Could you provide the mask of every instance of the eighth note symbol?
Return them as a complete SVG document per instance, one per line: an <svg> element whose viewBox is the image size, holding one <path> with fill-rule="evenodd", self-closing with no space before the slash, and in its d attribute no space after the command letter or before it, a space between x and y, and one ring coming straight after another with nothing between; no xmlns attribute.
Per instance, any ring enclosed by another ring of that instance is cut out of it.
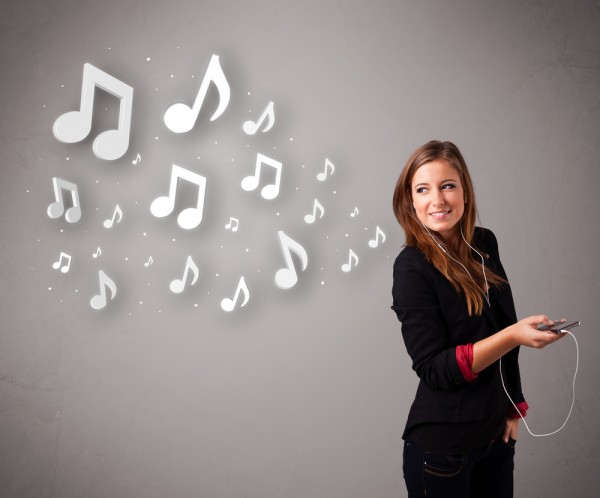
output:
<svg viewBox="0 0 600 498"><path fill-rule="evenodd" d="M210 119L210 121L216 120L226 109L230 99L230 87L221 67L218 55L212 55L197 95L191 108L187 105L183 103L177 103L170 106L166 111L164 115L164 122L168 129L176 133L183 133L191 130L196 122L211 82L215 84L219 93L219 103L217 108Z"/></svg>
<svg viewBox="0 0 600 498"><path fill-rule="evenodd" d="M305 215L304 220L307 224L311 224L315 222L316 218L316 214L317 208L320 212L319 220L320 219L324 216L324 209L320 202L315 198L313 206L313 210L312 214L309 214Z"/></svg>
<svg viewBox="0 0 600 498"><path fill-rule="evenodd" d="M97 310L103 309L107 305L106 290L107 286L111 293L111 301L116 296L117 290L116 283L106 275L103 270L99 270L99 274L100 294L95 295L91 298L90 303L91 307Z"/></svg>
<svg viewBox="0 0 600 498"><path fill-rule="evenodd" d="M354 267L358 266L359 259L352 249L350 249L349 252L349 262L342 265L341 269L345 272L349 272L352 268L352 262L354 259Z"/></svg>
<svg viewBox="0 0 600 498"><path fill-rule="evenodd" d="M179 293L183 292L187 279L188 273L191 269L193 275L190 285L194 286L199 276L199 270L193 260L191 256L188 256L182 279L174 279L170 284L170 290L174 293Z"/></svg>
<svg viewBox="0 0 600 498"><path fill-rule="evenodd" d="M71 262L71 256L63 252L60 253L59 261L56 262L52 265L54 269L58 269L60 268L61 273L66 273L69 271ZM68 263L64 264L63 263L63 257L67 262Z"/></svg>
<svg viewBox="0 0 600 498"><path fill-rule="evenodd" d="M117 203L112 217L113 218L106 219L103 224L104 227L108 229L112 228L115 222L115 218L118 216L118 220L116 222L118 224L120 223L123 217L123 213L119 205Z"/></svg>
<svg viewBox="0 0 600 498"><path fill-rule="evenodd" d="M381 243L384 243L386 239L385 233L381 230L379 226L376 226L376 235L375 239L371 240L369 240L368 244L371 248L375 248L378 247L379 243L379 239L381 236Z"/></svg>
<svg viewBox="0 0 600 498"><path fill-rule="evenodd" d="M350 213L351 217L356 217L359 213L358 207L355 207L355 208L351 214Z"/></svg>
<svg viewBox="0 0 600 498"><path fill-rule="evenodd" d="M323 172L319 173L318 172L317 179L322 182L326 180L329 169L331 171L330 175L334 174L335 168L334 164L327 158L325 160L325 167Z"/></svg>
<svg viewBox="0 0 600 498"><path fill-rule="evenodd" d="M53 126L53 131L56 138L63 143L76 143L87 137L91 130L95 90L96 86L120 99L119 117L117 129L110 130L103 132L97 136L93 143L93 152L98 158L106 160L115 160L123 156L128 148L131 123L133 92L133 88L90 64L86 62L83 69L83 78L81 96L80 110L68 112L58 117Z"/></svg>
<svg viewBox="0 0 600 498"><path fill-rule="evenodd" d="M137 164L142 161L140 160L142 159L140 154L138 153L136 157L132 162L133 165L137 165Z"/></svg>
<svg viewBox="0 0 600 498"><path fill-rule="evenodd" d="M152 257L153 256L150 256L147 262L144 263L144 265L147 269L150 265L152 265L154 261Z"/></svg>
<svg viewBox="0 0 600 498"><path fill-rule="evenodd" d="M237 303L239 298L240 292L244 294L244 299L240 307L244 307L248 302L250 297L250 293L244 278L243 275L240 279L234 295L233 299L228 298L224 298L221 302L221 307L224 311L229 312L233 311Z"/></svg>
<svg viewBox="0 0 600 498"><path fill-rule="evenodd" d="M169 192L167 196L162 196L155 199L152 203L150 209L152 214L156 217L164 217L172 213L175 206L176 195L178 180L180 179L188 181L198 187L198 197L196 207L188 208L180 212L177 219L179 226L184 229L192 229L196 227L201 223L203 216L205 194L206 192L206 178L198 174L173 164L170 181Z"/></svg>
<svg viewBox="0 0 600 498"><path fill-rule="evenodd" d="M92 257L95 259L99 257L102 253L100 246L99 245L95 253L92 254Z"/></svg>
<svg viewBox="0 0 600 498"><path fill-rule="evenodd" d="M294 286L298 280L298 276L292 260L291 251L295 253L300 259L302 272L306 269L308 261L308 256L306 251L299 243L288 236L282 231L278 231L280 243L284 256L286 267L279 269L276 273L275 278L275 282L278 287L282 289L288 289Z"/></svg>
<svg viewBox="0 0 600 498"><path fill-rule="evenodd" d="M256 123L250 120L243 123L243 130L246 134L250 135L254 135L258 130L262 123L268 118L268 123L262 131L264 133L270 130L273 126L275 121L274 108L274 104L271 100L267 106L264 111L259 118Z"/></svg>

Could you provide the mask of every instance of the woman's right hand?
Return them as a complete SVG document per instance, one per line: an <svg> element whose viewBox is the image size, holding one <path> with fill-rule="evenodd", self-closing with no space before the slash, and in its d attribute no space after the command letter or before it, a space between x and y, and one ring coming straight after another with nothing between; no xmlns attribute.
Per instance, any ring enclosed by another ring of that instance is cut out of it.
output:
<svg viewBox="0 0 600 498"><path fill-rule="evenodd" d="M566 334L562 334L548 331L543 331L536 329L537 325L542 323L549 326L555 323L545 315L536 315L522 319L510 327L510 331L514 341L519 345L540 349L559 340Z"/></svg>

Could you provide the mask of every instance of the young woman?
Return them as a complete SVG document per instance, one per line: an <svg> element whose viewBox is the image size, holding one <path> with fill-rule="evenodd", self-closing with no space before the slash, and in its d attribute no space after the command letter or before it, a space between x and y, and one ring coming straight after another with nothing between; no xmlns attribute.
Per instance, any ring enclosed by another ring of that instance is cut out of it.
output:
<svg viewBox="0 0 600 498"><path fill-rule="evenodd" d="M409 159L397 182L393 199L394 212L406 235L406 246L394 262L393 289L393 308L402 324L402 334L415 371L420 379L415 399L410 410L403 437L405 441L403 470L409 497L482 498L513 497L514 448L517 438L519 420L528 407L522 394L518 361L519 345L541 348L558 340L562 335L537 330L536 325L554 323L544 315L532 316L517 322L511 290L499 257L497 241L492 231L475 226L476 210L473 186L464 159L456 146L449 142L430 141L416 150Z"/></svg>

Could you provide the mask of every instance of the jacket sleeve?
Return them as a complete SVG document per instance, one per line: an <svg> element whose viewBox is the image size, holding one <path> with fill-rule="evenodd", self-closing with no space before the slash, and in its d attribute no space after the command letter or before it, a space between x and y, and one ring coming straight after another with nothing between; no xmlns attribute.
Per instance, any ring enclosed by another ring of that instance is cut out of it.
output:
<svg viewBox="0 0 600 498"><path fill-rule="evenodd" d="M394 265L393 286L393 308L402 324L402 334L408 353L412 360L412 367L422 381L435 389L452 390L467 382L459 367L456 356L456 348L450 344L447 327L443 319L442 312L435 288L434 279L429 277L424 260L420 261L405 249L397 259Z"/></svg>
<svg viewBox="0 0 600 498"><path fill-rule="evenodd" d="M502 357L503 373L506 383L506 388L514 403L518 405L525 402L522 391L519 364L518 360L520 347L516 347ZM497 240L492 231L485 230L486 246L494 263L496 272L508 282L507 276L500 259ZM513 324L517 321L515 308L511 290L509 285L505 283L505 287L502 292L506 296L504 306L502 312L503 320L499 327L504 328Z"/></svg>

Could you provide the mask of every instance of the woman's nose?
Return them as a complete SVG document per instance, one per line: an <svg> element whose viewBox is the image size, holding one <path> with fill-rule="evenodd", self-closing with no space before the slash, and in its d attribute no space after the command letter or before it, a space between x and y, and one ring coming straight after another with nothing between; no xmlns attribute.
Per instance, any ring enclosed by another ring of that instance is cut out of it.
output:
<svg viewBox="0 0 600 498"><path fill-rule="evenodd" d="M433 200L434 204L438 205L442 205L445 204L445 199L442 191L440 190L434 190L434 196Z"/></svg>

